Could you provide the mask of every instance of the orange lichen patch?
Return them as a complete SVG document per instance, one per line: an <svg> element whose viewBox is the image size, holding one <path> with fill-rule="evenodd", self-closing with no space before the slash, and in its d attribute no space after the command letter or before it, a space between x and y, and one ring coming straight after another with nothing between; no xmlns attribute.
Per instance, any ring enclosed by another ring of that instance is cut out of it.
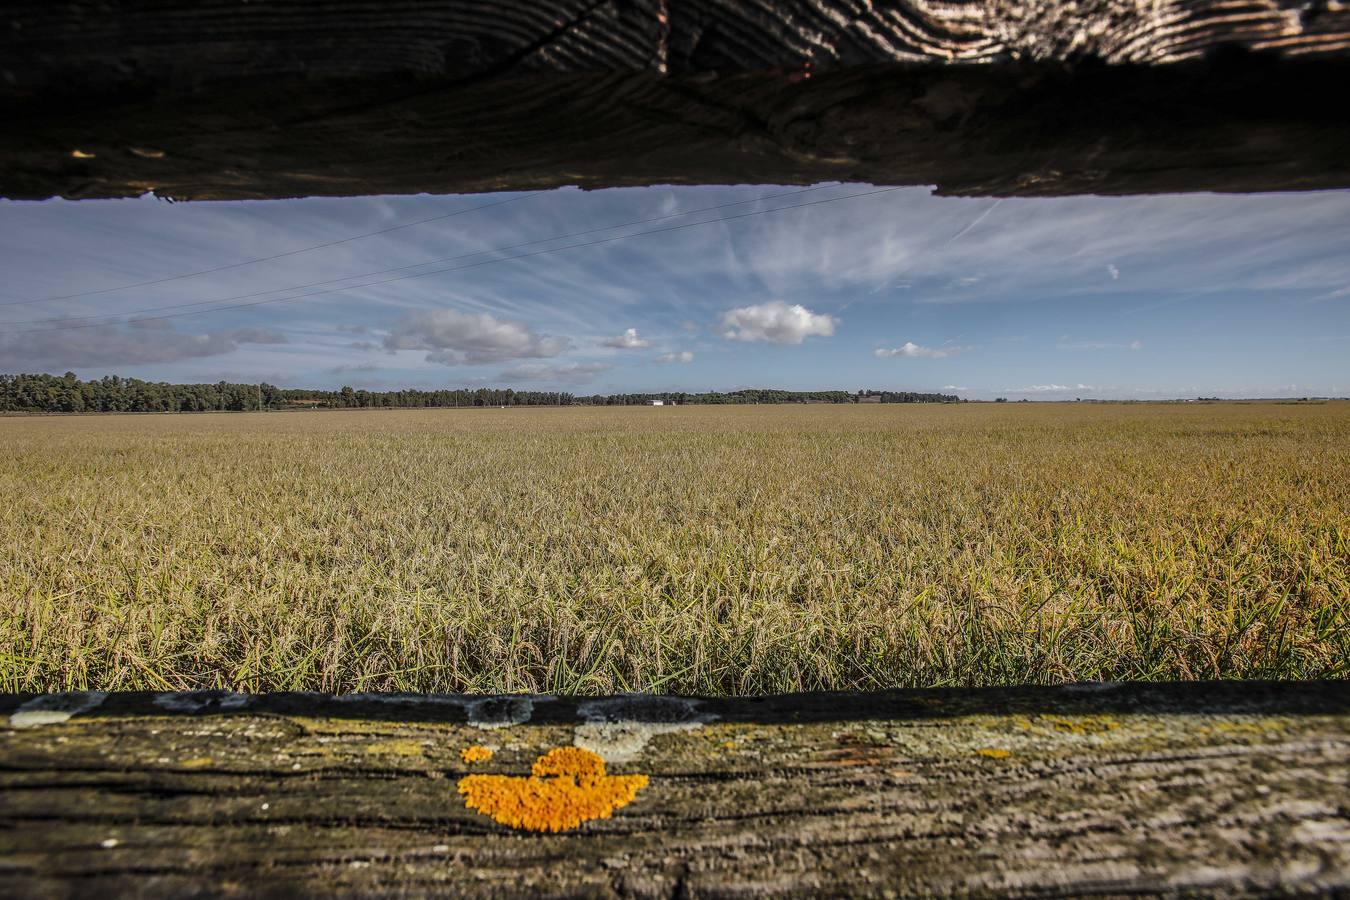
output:
<svg viewBox="0 0 1350 900"><path fill-rule="evenodd" d="M494 775L469 775L460 780L458 790L465 798L466 806L488 815L500 824L535 831L557 832L574 828L586 821L610 817L613 811L630 803L649 780L645 775L607 776L603 759L595 753L577 747L564 747L551 750L536 760L530 777Z"/></svg>
<svg viewBox="0 0 1350 900"><path fill-rule="evenodd" d="M485 761L491 758L494 752L491 748L479 745L474 745L462 749L460 753L462 761L469 764Z"/></svg>
<svg viewBox="0 0 1350 900"><path fill-rule="evenodd" d="M1004 759L1011 756L1011 751L1001 748L982 748L977 751L978 755L993 759Z"/></svg>

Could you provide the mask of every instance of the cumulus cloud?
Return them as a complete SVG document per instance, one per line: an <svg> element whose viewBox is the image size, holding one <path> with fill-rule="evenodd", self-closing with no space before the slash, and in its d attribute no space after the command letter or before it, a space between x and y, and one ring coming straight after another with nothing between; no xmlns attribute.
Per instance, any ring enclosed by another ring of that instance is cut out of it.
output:
<svg viewBox="0 0 1350 900"><path fill-rule="evenodd" d="M1120 276L1120 271L1118 267L1113 264L1107 264L1106 269L1112 280L1118 280Z"/></svg>
<svg viewBox="0 0 1350 900"><path fill-rule="evenodd" d="M658 357L657 361L661 363L679 363L684 364L691 363L694 358L693 352L685 350L686 351L675 351L663 354Z"/></svg>
<svg viewBox="0 0 1350 900"><path fill-rule="evenodd" d="M610 365L602 363L579 363L574 362L555 364L521 364L498 373L497 379L504 382L538 382L580 384L590 382L595 375L610 369Z"/></svg>
<svg viewBox="0 0 1350 900"><path fill-rule="evenodd" d="M636 328L628 328L622 335L606 339L601 342L603 346L621 349L641 349L650 346L650 341L640 338Z"/></svg>
<svg viewBox="0 0 1350 900"><path fill-rule="evenodd" d="M879 348L873 351L876 358L893 358L897 357L914 358L928 358L932 359L945 358L955 355L969 348L955 346L939 348L925 347L908 341L899 347L895 348Z"/></svg>
<svg viewBox="0 0 1350 900"><path fill-rule="evenodd" d="M11 333L0 336L0 368L13 371L26 369L45 370L169 363L188 359L227 354L237 349L240 343L285 343L284 336L259 329L243 329L233 332L194 334L177 331L166 321L144 319L125 324Z"/></svg>
<svg viewBox="0 0 1350 900"><path fill-rule="evenodd" d="M463 313L451 310L431 310L406 313L384 340L385 348L391 350L427 350L426 361L452 366L502 362L516 359L555 357L569 348L569 342L564 338L537 334L522 323L498 318L488 313Z"/></svg>
<svg viewBox="0 0 1350 900"><path fill-rule="evenodd" d="M807 336L832 336L838 320L828 315L814 313L800 304L789 305L782 301L771 301L766 303L738 308L725 312L722 318L723 335L726 339L740 341L765 341L782 344L801 344Z"/></svg>
<svg viewBox="0 0 1350 900"><path fill-rule="evenodd" d="M964 391L969 389L965 386L948 384L943 386L943 390L951 390Z"/></svg>

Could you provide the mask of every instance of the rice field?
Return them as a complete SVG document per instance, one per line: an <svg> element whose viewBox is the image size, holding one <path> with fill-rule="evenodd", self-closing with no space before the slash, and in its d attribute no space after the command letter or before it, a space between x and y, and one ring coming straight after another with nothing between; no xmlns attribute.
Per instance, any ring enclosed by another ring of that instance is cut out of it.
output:
<svg viewBox="0 0 1350 900"><path fill-rule="evenodd" d="M3 418L0 432L0 690L128 689L359 690L594 693L641 690L710 694L1118 679L1329 678L1350 676L1350 403L1275 404L1013 404L511 409Z"/></svg>

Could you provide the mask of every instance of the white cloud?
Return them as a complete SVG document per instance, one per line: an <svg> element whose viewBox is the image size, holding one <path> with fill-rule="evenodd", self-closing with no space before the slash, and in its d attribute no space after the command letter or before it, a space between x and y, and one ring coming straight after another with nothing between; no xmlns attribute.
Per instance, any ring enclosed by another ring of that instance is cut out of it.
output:
<svg viewBox="0 0 1350 900"><path fill-rule="evenodd" d="M965 386L948 384L943 386L943 390L949 390L964 391L969 389Z"/></svg>
<svg viewBox="0 0 1350 900"><path fill-rule="evenodd" d="M1113 264L1107 264L1106 269L1112 280L1118 280L1120 276L1120 271L1118 267Z"/></svg>
<svg viewBox="0 0 1350 900"><path fill-rule="evenodd" d="M876 358L893 358L897 357L914 358L926 358L935 359L953 356L969 348L959 347L929 348L911 342L907 342L897 348L879 348L873 351Z"/></svg>
<svg viewBox="0 0 1350 900"><path fill-rule="evenodd" d="M498 318L488 313L462 313L451 310L431 310L407 313L384 340L384 346L390 350L416 349L428 351L426 361L448 365L471 365L527 358L544 358L556 356L568 349L570 343L564 338L537 334L522 323Z"/></svg>
<svg viewBox="0 0 1350 900"><path fill-rule="evenodd" d="M628 328L622 335L606 339L601 342L603 346L621 349L641 349L650 346L650 341L640 338L636 328Z"/></svg>
<svg viewBox="0 0 1350 900"><path fill-rule="evenodd" d="M557 364L524 364L513 367L498 373L497 379L506 382L541 382L581 384L591 381L596 374L611 369L610 365L602 363L580 363L573 362Z"/></svg>
<svg viewBox="0 0 1350 900"><path fill-rule="evenodd" d="M694 358L694 354L690 351L683 351L671 352L660 355L656 360L661 363L679 363L684 364L691 363Z"/></svg>
<svg viewBox="0 0 1350 900"><path fill-rule="evenodd" d="M738 308L725 312L722 318L723 335L726 339L745 342L766 341L782 344L801 344L807 336L833 336L837 320L828 315L814 313L800 304L790 305L782 301L771 301L766 303Z"/></svg>

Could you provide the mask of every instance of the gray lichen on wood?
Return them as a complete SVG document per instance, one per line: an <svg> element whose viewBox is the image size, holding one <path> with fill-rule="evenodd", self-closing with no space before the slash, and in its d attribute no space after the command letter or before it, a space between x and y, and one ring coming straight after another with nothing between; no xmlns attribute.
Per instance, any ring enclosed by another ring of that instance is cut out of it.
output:
<svg viewBox="0 0 1350 900"><path fill-rule="evenodd" d="M1324 188L1350 186L1350 125L1333 99L1350 79L1350 5L1322 0L987 0L980 2L825 0L448 0L444 2L313 0L242 4L229 0L158 3L27 0L0 5L0 109L14 126L0 134L0 194L11 197L160 195L203 199L617 186L663 183L856 181L936 185L949 192L1005 195Z"/></svg>
<svg viewBox="0 0 1350 900"><path fill-rule="evenodd" d="M643 698L612 700L604 719L689 727L659 730L631 759L609 761L612 774L648 774L651 784L615 815L556 836L514 832L465 807L455 785L466 774L521 775L548 748L569 746L597 716L593 701L558 698L534 706L530 721L485 732L469 723L465 697L418 703L372 695L346 701L320 695L261 695L246 704L158 702L160 694L117 694L61 723L0 732L0 858L9 895L42 896L119 892L148 896L367 893L486 895L501 892L645 896L769 893L822 894L1264 893L1350 890L1350 685L1251 683L925 691L699 700L695 723ZM489 761L466 764L459 752L486 739L497 749ZM0 697L5 717L34 698Z"/></svg>

